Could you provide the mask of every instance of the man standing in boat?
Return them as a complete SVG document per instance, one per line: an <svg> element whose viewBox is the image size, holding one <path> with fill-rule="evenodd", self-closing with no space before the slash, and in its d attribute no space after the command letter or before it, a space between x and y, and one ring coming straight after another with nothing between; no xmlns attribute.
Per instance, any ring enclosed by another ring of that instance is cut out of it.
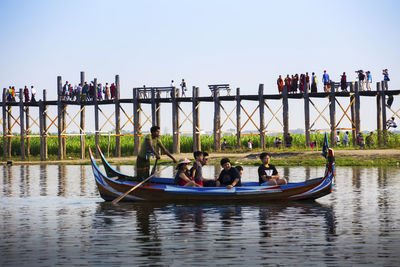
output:
<svg viewBox="0 0 400 267"><path fill-rule="evenodd" d="M151 134L145 136L143 143L141 145L136 164L137 178L143 180L150 176L150 157L154 155L157 159L161 159L160 158L159 150L161 150L176 163L177 161L172 155L163 145L160 138L160 126L153 126L150 130Z"/></svg>

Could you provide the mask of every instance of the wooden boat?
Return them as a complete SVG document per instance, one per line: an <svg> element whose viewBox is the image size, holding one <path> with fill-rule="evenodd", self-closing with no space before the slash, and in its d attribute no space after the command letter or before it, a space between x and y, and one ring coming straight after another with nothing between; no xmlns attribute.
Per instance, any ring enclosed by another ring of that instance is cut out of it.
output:
<svg viewBox="0 0 400 267"><path fill-rule="evenodd" d="M123 199L123 201L206 201L229 200L254 201L259 202L273 200L282 200L286 201L295 200L312 200L322 197L331 193L334 185L335 169L333 150L329 150L330 155L324 176L302 182L278 186L269 186L259 185L258 182L242 182L242 186L229 189L222 187L185 187L174 185L174 179L170 178L152 177L148 183L145 183L134 190ZM135 181L122 181L119 179L113 179L104 174L96 163L90 148L89 149L91 164L95 180L101 197L107 201L111 201L123 194L139 183ZM101 153L103 162L109 166L104 169L111 175L119 173L110 166Z"/></svg>

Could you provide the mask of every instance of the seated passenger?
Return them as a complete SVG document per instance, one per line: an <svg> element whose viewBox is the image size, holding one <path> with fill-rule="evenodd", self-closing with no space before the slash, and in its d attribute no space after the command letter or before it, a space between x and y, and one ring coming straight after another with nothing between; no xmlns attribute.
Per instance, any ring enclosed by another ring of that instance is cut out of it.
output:
<svg viewBox="0 0 400 267"><path fill-rule="evenodd" d="M201 186L209 186L207 187L215 186L215 179L207 179L203 177L202 172L202 166L208 163L208 157L208 153L205 153L207 156L207 161L205 164L204 161L204 154L203 152L199 151L195 151L193 154L195 159L193 166L190 170L190 175L196 183L200 185Z"/></svg>
<svg viewBox="0 0 400 267"><path fill-rule="evenodd" d="M243 167L239 165L237 166L235 166L235 167L239 173L240 177L242 177L243 173Z"/></svg>
<svg viewBox="0 0 400 267"><path fill-rule="evenodd" d="M205 179L203 176L203 186L206 187L216 187L216 178L212 179ZM207 152L203 152L202 166L208 165L209 161L209 154Z"/></svg>
<svg viewBox="0 0 400 267"><path fill-rule="evenodd" d="M223 158L220 163L223 169L220 174L216 182L217 187L221 186L225 186L228 190L229 189L236 186L241 186L241 180L240 175L237 169L236 168L232 168L230 161L228 158Z"/></svg>
<svg viewBox="0 0 400 267"><path fill-rule="evenodd" d="M176 172L174 183L177 185L189 187L200 187L200 185L196 184L191 178L189 174L188 168L188 164L191 163L188 159L182 159L184 160L180 160L177 166L177 174Z"/></svg>
<svg viewBox="0 0 400 267"><path fill-rule="evenodd" d="M262 184L267 185L283 185L287 184L287 182L285 178L280 178L279 174L274 165L270 164L269 165L270 159L271 157L269 153L264 152L260 154L260 158L262 162L262 165L258 168L259 180L259 184L262 185Z"/></svg>

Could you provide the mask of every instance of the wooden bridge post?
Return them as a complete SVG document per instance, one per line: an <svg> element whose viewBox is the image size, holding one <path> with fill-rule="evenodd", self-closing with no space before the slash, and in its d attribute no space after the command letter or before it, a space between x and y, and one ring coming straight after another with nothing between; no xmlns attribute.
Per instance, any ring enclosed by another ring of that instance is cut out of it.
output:
<svg viewBox="0 0 400 267"><path fill-rule="evenodd" d="M304 108L305 126L305 132L306 148L310 146L311 141L310 134L310 111L309 92L308 83L305 83L304 92L304 96L303 94L304 100Z"/></svg>
<svg viewBox="0 0 400 267"><path fill-rule="evenodd" d="M335 84L332 80L331 82L331 89L329 97L330 104L329 108L330 112L330 143L332 147L336 146L337 145L335 141L336 141L336 131L335 127L336 123L335 114Z"/></svg>
<svg viewBox="0 0 400 267"><path fill-rule="evenodd" d="M119 104L120 96L120 80L119 75L116 75L115 78L116 89L115 96L115 123L116 127L115 131L116 137L116 149L115 156L120 158L121 154L120 135L121 135L120 126L120 102Z"/></svg>
<svg viewBox="0 0 400 267"><path fill-rule="evenodd" d="M354 99L355 97L354 92L354 84L352 83L350 83L350 104ZM351 105L351 119L354 124L355 122L355 105L354 101ZM355 148L357 144L356 139L356 130L352 130L353 147L354 146ZM355 129L353 126L352 127L352 129Z"/></svg>
<svg viewBox="0 0 400 267"><path fill-rule="evenodd" d="M25 160L25 131L24 127L25 125L24 118L25 120L24 114L24 110L23 93L23 89L20 88L19 91L20 100L19 104L20 112L20 146L21 160Z"/></svg>
<svg viewBox="0 0 400 267"><path fill-rule="evenodd" d="M356 130L356 134L359 134L360 132L361 127L360 124L361 123L360 118L360 99L359 90L359 86L358 82L355 82L355 120Z"/></svg>
<svg viewBox="0 0 400 267"><path fill-rule="evenodd" d="M213 129L214 145L214 150L216 151L220 151L221 147L221 128L220 111L220 107L219 90L216 85L213 88L214 108L214 125Z"/></svg>
<svg viewBox="0 0 400 267"><path fill-rule="evenodd" d="M25 114L26 132L26 156L29 160L30 154L30 129L30 116L28 102L25 110Z"/></svg>
<svg viewBox="0 0 400 267"><path fill-rule="evenodd" d="M141 119L140 104L138 100L139 96L139 94L138 89L133 88L133 96L132 101L133 99L133 105L134 133L134 155L137 156L139 152L141 141L141 136L140 138L141 132Z"/></svg>
<svg viewBox="0 0 400 267"><path fill-rule="evenodd" d="M94 78L94 84L95 92L93 100L94 100L94 106L95 124L95 146L96 144L95 154L96 158L99 158L99 152L97 148L98 145L99 147L99 112L98 101L98 97L97 78Z"/></svg>
<svg viewBox="0 0 400 267"><path fill-rule="evenodd" d="M285 148L286 146L286 137L289 132L289 117L288 98L288 90L287 86L284 86L282 94L283 113L283 143Z"/></svg>
<svg viewBox="0 0 400 267"><path fill-rule="evenodd" d="M376 96L377 114L377 132L378 142L379 146L382 146L383 142L382 141L382 122L381 117L382 111L381 93L380 82L377 82L376 85L377 94Z"/></svg>
<svg viewBox="0 0 400 267"><path fill-rule="evenodd" d="M264 112L264 108L265 104L263 96L264 94L264 84L259 84L258 96L259 104L259 111L260 123L259 127L260 141L260 148L264 150L265 148L265 125Z"/></svg>
<svg viewBox="0 0 400 267"><path fill-rule="evenodd" d="M237 143L237 147L240 148L241 146L241 103L240 92L240 88L236 88L236 127Z"/></svg>
<svg viewBox="0 0 400 267"><path fill-rule="evenodd" d="M62 135L63 130L62 125L63 125L62 120L62 104L61 100L62 96L62 78L61 76L57 76L57 96L58 96L57 100L58 128L58 159L61 160L63 159L64 154L63 152Z"/></svg>
<svg viewBox="0 0 400 267"><path fill-rule="evenodd" d="M179 116L179 101L178 103L176 97L178 93L179 92L177 88L172 88L172 121L173 141L173 153L180 153L180 136L179 121L180 123Z"/></svg>
<svg viewBox="0 0 400 267"><path fill-rule="evenodd" d="M155 90L152 86L151 91L151 106L152 122L152 126L161 126L157 124L156 111L155 94Z"/></svg>
<svg viewBox="0 0 400 267"><path fill-rule="evenodd" d="M192 97L192 103L193 129L193 151L201 151L201 147L200 126L200 116L199 118L200 110L199 103L197 99L199 96L199 88L194 86L193 86Z"/></svg>
<svg viewBox="0 0 400 267"><path fill-rule="evenodd" d="M42 115L43 119L43 135L44 133L43 140L43 144L44 160L47 160L48 156L48 152L47 137L47 111L48 107L46 103L47 99L47 92L45 88L43 91L43 111Z"/></svg>
<svg viewBox="0 0 400 267"><path fill-rule="evenodd" d="M80 158L83 159L85 158L85 140L86 136L85 131L85 105L81 102L83 102L82 95L80 95L79 98L81 103L80 108L81 109L80 116L80 143L81 147L80 152ZM86 72L82 71L80 73L80 80L81 88L83 88L85 81L85 73Z"/></svg>
<svg viewBox="0 0 400 267"><path fill-rule="evenodd" d="M44 129L43 122L45 115L43 109L44 111L44 107L43 100L39 100L38 104L39 106L39 126L40 144L40 157L41 161L43 161L45 160L44 155L44 146L43 142L44 136Z"/></svg>
<svg viewBox="0 0 400 267"><path fill-rule="evenodd" d="M387 124L386 126L387 118L386 112L385 91L385 85L386 85L384 81L381 81L381 92L380 90L381 99L382 105L381 103L382 109L382 120L383 128L383 139L384 145L387 145Z"/></svg>
<svg viewBox="0 0 400 267"><path fill-rule="evenodd" d="M161 122L160 109L161 103L159 101L160 96L160 92L158 91L156 91L155 94L155 100L156 98L155 104L155 108L156 112L155 113L156 122L159 127L161 127Z"/></svg>
<svg viewBox="0 0 400 267"><path fill-rule="evenodd" d="M6 99L6 88L3 88L2 101L2 112L3 130L3 160L6 160L7 156L7 152L6 137L8 128L7 127L7 118Z"/></svg>
<svg viewBox="0 0 400 267"><path fill-rule="evenodd" d="M7 110L7 123L8 127L7 132L8 137L7 140L7 157L10 158L11 158L12 152L12 139L11 137L12 133L11 122L11 118L12 106L8 105Z"/></svg>

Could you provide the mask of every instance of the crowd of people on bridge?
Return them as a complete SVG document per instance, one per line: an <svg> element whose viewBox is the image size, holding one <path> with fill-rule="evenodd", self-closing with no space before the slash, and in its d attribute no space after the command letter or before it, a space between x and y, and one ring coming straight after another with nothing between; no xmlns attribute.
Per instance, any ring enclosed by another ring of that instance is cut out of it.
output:
<svg viewBox="0 0 400 267"><path fill-rule="evenodd" d="M17 96L25 102L33 102L33 103L37 102L36 97L37 92L34 86L32 85L30 89L26 86L24 86L23 92L22 90L23 95L19 95L19 91L18 93L16 93L15 86L9 86L9 87L5 92L6 101L11 102L15 102L16 100L16 96Z"/></svg>
<svg viewBox="0 0 400 267"><path fill-rule="evenodd" d="M288 75L284 78L280 74L277 80L278 91L281 95L285 86L288 92L292 94L297 93L304 93L305 89L308 89L309 92L316 93L317 91L317 77L313 71L310 78L308 71L304 74L300 74ZM356 71L359 84L359 91L371 91L372 75L370 71L357 70L359 71ZM330 92L336 88L336 91L339 91L339 87L331 88L332 82L329 75L325 69L322 76L323 88L324 92ZM340 85L341 91L347 91L348 85L346 72L342 73L340 81ZM390 81L388 69L384 69L382 73L383 75L383 80L387 82Z"/></svg>
<svg viewBox="0 0 400 267"><path fill-rule="evenodd" d="M105 85L98 83L95 89L95 82L93 81L89 84L85 81L83 85L81 84L72 86L67 80L62 89L61 96L62 100L79 101L79 100L84 101L90 101L97 97L97 100L101 101L104 100L110 100L115 99L116 93L116 86L114 82L110 85L106 81Z"/></svg>

